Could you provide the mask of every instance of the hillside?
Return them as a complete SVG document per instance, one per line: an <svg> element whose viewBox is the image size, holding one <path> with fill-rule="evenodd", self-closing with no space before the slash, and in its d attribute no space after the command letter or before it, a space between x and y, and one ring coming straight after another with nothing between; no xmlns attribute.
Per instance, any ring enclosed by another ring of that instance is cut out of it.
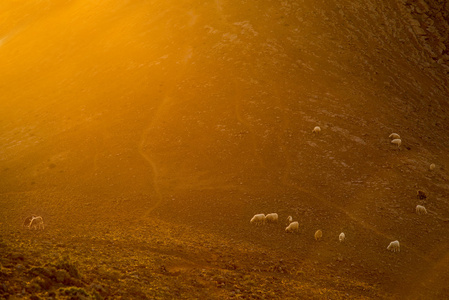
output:
<svg viewBox="0 0 449 300"><path fill-rule="evenodd" d="M351 298L448 299L449 261L449 124L449 2L422 0L310 1L212 1L201 3L193 1L65 1L0 3L0 183L0 297L113 298L247 298L252 299ZM255 213L278 212L280 223L257 227L248 222ZM46 226L44 231L22 229L22 221L32 214L42 215ZM284 231L288 214L301 224L299 233L288 234ZM402 250L396 254L385 249L392 240L400 240ZM393 132L401 134L402 144L399 150L387 137ZM421 216L415 213L416 204L424 205L430 213ZM317 229L324 231L322 241L315 241L312 236ZM417 190L425 191L427 199L417 199ZM346 232L345 243L338 242L339 232ZM322 127L319 135L311 132L316 125Z"/></svg>

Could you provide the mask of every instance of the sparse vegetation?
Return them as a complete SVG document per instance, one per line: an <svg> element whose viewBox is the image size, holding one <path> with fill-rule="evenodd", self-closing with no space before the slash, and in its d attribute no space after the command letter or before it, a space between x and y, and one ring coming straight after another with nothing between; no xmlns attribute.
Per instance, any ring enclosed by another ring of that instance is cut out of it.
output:
<svg viewBox="0 0 449 300"><path fill-rule="evenodd" d="M410 299L449 299L449 183L449 76L449 1L412 0L262 1L91 1L28 0L0 2L0 299ZM387 251L389 241L400 240L400 252ZM252 215L264 212L278 214L271 222L262 215L250 221ZM312 237L320 228L319 243ZM343 241L337 236L343 231L348 237Z"/></svg>
<svg viewBox="0 0 449 300"><path fill-rule="evenodd" d="M298 293L312 295L321 295L324 291L315 287L314 282L321 282L327 285L327 276L315 273L313 281L308 277L297 275L305 272L297 270L297 261L279 258L276 252L256 250L249 252L247 247L243 244L239 246L227 239L219 239L215 236L177 225L169 228L161 221L152 221L129 230L117 227L114 231L107 230L113 224L105 218L101 223L91 227L88 235L84 234L80 236L83 230L82 226L73 227L71 236L54 228L45 229L44 233L25 229L15 230L6 236L2 234L1 246L3 250L0 255L1 271L0 276L4 285L0 287L0 297L19 295L30 297L65 299L101 299L127 297L143 299L148 298L163 299L172 297L183 299L207 297L218 298L222 297L233 298L295 297ZM340 278L346 289L353 290L358 297L362 295L373 295L380 292L372 285L361 293L351 280ZM337 296L344 292L338 287L326 289L324 294ZM63 218L52 222L63 224ZM143 233L148 238L141 238ZM302 268L310 268L306 264Z"/></svg>

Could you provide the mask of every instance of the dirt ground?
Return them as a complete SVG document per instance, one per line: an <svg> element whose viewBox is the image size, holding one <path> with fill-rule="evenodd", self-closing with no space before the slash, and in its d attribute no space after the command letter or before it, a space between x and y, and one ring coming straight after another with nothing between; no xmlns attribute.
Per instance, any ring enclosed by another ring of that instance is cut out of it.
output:
<svg viewBox="0 0 449 300"><path fill-rule="evenodd" d="M356 299L449 299L449 156L448 3L419 0L383 1L242 1L238 4L225 1L127 1L26 1L22 4L0 4L0 117L0 299ZM253 214L278 212L279 222L260 226L249 224ZM31 230L22 226L24 219L34 214L44 217L45 230ZM288 215L299 222L299 232L285 233ZM399 149L388 136L395 131L403 140ZM398 239L401 252L387 251L388 244ZM417 204L425 206L428 213L420 216L414 211ZM313 235L319 228L324 234L318 242ZM312 133L313 127L321 126L321 133ZM342 231L346 234L343 243L338 238ZM420 189L427 197L416 196Z"/></svg>

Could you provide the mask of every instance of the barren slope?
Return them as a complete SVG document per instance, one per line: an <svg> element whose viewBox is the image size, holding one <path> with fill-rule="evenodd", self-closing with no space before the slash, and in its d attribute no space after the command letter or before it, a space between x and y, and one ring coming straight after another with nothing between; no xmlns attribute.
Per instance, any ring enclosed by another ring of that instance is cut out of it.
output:
<svg viewBox="0 0 449 300"><path fill-rule="evenodd" d="M0 203L2 251L3 279L11 283L11 288L3 288L2 295L22 293L44 296L62 286L88 287L94 281L108 288L101 296L120 297L130 293L136 297L188 298L205 297L287 298L291 297L448 298L449 194L448 57L448 3L444 1L303 1L244 1L238 5L230 2L156 1L122 3L81 1L50 2L30 1L22 5L1 4L3 21L0 34ZM51 262L62 252L79 262L82 278L47 285L34 290L21 285L37 276L30 269ZM42 214L47 225L45 232L29 232L20 228L22 219L31 214ZM253 214L279 212L281 223L258 228L248 224ZM288 214L300 223L300 233L290 235L283 232ZM400 150L391 145L388 136L395 131L403 138ZM99 265L110 266L111 261L117 261L114 275L98 272ZM385 250L390 241L401 241L400 254ZM413 210L418 203L426 206L430 214L419 216ZM316 229L324 230L323 240L317 243L312 237ZM427 192L427 200L416 199L417 189ZM344 230L347 240L341 245L337 236ZM311 133L317 124L323 129L319 135ZM35 259L35 248L46 251ZM17 269L17 260L27 271ZM430 172L431 162L438 167Z"/></svg>

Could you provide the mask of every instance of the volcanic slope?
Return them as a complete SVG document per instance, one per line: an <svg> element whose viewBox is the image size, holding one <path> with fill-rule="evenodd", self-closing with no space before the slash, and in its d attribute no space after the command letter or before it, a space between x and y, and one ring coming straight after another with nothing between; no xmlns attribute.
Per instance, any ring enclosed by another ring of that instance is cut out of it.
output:
<svg viewBox="0 0 449 300"><path fill-rule="evenodd" d="M0 183L0 295L5 298L17 296L121 298L353 298L444 299L449 297L449 227L449 160L448 3L444 1L379 0L351 1L244 1L238 4L225 1L198 2L178 1L156 2L66 1L55 3L34 0L22 5L0 4L0 65ZM279 223L254 226L249 221L254 214L278 212ZM42 215L46 226L43 231L23 228L22 221L32 214ZM299 233L285 233L288 215L300 224ZM400 147L391 144L390 133L397 132L403 141ZM392 240L400 240L401 252L386 251ZM425 205L429 214L416 215L416 204ZM315 242L314 233L321 228L323 239ZM418 200L417 190L425 191L427 198ZM337 241L341 231L347 236L344 242ZM315 126L321 126L320 134L311 133Z"/></svg>

